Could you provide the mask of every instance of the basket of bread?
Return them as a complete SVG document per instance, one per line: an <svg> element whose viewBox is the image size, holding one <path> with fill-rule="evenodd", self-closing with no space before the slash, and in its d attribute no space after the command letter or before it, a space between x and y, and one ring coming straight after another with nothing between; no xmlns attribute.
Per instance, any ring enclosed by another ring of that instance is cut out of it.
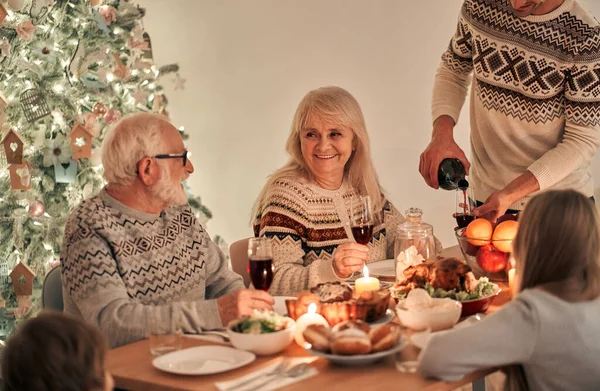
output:
<svg viewBox="0 0 600 391"><path fill-rule="evenodd" d="M371 326L362 320L348 320L339 323L332 327L315 324L311 324L304 330L303 335L306 342L305 348L312 354L326 358L334 363L344 365L367 365L401 350L406 345L406 339L402 337L400 327L392 323L375 326Z"/></svg>

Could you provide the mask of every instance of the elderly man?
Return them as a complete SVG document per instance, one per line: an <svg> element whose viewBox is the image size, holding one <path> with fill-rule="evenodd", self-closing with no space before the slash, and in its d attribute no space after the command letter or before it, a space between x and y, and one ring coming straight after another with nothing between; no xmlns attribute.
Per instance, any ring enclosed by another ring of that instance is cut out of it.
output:
<svg viewBox="0 0 600 391"><path fill-rule="evenodd" d="M419 169L428 185L438 188L437 169L443 158L457 157L470 171L470 181L474 187L477 200L486 202L474 212L493 221L508 210L512 212L522 209L533 192L550 188L557 189L572 188L590 197L594 195L590 162L600 143L598 132L600 125L600 27L598 22L574 0L466 0L459 17L458 28L444 56L435 81L432 105L434 124L431 142L421 156ZM470 75L474 72L470 104L472 167L453 138L453 131L468 89Z"/></svg>
<svg viewBox="0 0 600 391"><path fill-rule="evenodd" d="M179 133L165 118L152 114L140 113L124 117L105 138L102 158L107 185L98 195L86 200L73 211L67 223L61 255L63 291L65 311L80 316L101 328L113 348L147 337L147 318L158 319L163 328L171 326L188 333L221 327L237 317L248 314L254 309L272 309L273 299L264 291L245 290L241 277L228 269L225 257L194 216L181 183L194 171Z"/></svg>

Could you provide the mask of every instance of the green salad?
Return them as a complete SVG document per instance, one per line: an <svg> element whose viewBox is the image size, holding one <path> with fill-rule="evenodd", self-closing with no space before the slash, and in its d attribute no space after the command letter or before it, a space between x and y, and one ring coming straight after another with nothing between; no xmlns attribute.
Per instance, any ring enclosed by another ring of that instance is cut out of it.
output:
<svg viewBox="0 0 600 391"><path fill-rule="evenodd" d="M255 310L252 316L242 318L232 325L231 330L235 332L250 334L260 334L276 332L286 329L290 326L290 319L271 311L259 311Z"/></svg>
<svg viewBox="0 0 600 391"><path fill-rule="evenodd" d="M458 291L455 289L448 291L439 288L435 289L428 283L425 284L424 288L432 298L448 298L459 301L463 301L479 299L485 297L487 297L495 293L497 289L497 285L490 282L487 277L481 277L474 292ZM405 299L408 293L394 292L392 289L392 296L398 299Z"/></svg>

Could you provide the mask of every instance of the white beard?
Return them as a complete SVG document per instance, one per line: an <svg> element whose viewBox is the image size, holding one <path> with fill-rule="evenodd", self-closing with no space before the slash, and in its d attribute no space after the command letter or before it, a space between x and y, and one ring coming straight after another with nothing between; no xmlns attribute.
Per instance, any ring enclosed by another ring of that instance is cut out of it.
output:
<svg viewBox="0 0 600 391"><path fill-rule="evenodd" d="M153 186L150 189L151 194L163 202L170 206L183 205L188 204L188 198L183 188L179 183L175 184L171 182L171 177L167 167L161 165L161 177L157 183Z"/></svg>

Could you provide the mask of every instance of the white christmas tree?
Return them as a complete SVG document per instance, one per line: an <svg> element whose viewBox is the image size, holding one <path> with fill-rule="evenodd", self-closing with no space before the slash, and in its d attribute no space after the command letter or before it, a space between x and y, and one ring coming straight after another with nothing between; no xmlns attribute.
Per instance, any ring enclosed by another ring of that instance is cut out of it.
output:
<svg viewBox="0 0 600 391"><path fill-rule="evenodd" d="M167 101L160 83L167 81L182 87L177 65L156 66L153 61L150 39L143 27L144 10L126 0L0 0L0 124L2 128L0 151L0 290L0 338L12 330L14 321L27 317L36 312L40 287L47 270L57 264L65 221L71 209L85 198L97 192L103 185L99 150L108 127L126 113L144 111L166 114ZM191 197L190 203L205 220L211 217L198 198Z"/></svg>

